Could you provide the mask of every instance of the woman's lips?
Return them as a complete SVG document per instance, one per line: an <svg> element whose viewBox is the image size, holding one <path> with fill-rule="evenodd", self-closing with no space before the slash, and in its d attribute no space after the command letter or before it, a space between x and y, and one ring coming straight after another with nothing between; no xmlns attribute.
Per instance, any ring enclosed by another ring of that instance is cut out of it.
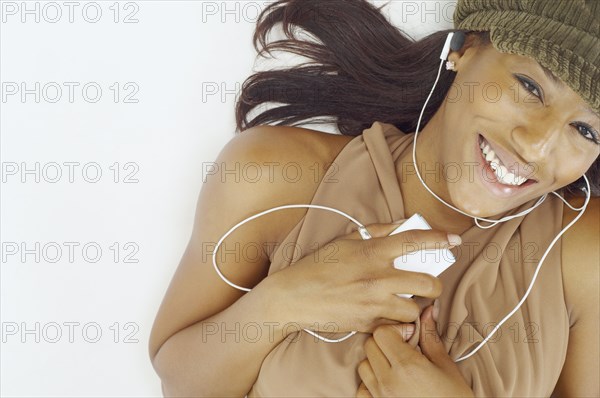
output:
<svg viewBox="0 0 600 398"><path fill-rule="evenodd" d="M531 177L536 168L525 162L526 166L519 162L517 156L511 153L500 146L487 140L484 136L478 133L478 137L480 145L483 143L492 150L494 151L494 155L496 159L495 163L501 164L504 168L504 173L508 172L517 177L517 180L525 180L530 179L536 182L538 181ZM512 177L507 180L512 182ZM489 162L489 158L485 160ZM527 170L531 168L531 172ZM504 183L506 183L507 179L505 179ZM511 185L510 183L505 185Z"/></svg>
<svg viewBox="0 0 600 398"><path fill-rule="evenodd" d="M485 186L495 195L503 197L507 197L519 193L532 185L537 183L537 181L533 179L527 179L522 185L510 185L501 183L489 164L483 156L480 146L484 138L483 136L479 134L474 146L475 154L476 158L479 159L480 167L478 167L478 173L483 184ZM517 174L518 171L513 174L521 175L523 174Z"/></svg>

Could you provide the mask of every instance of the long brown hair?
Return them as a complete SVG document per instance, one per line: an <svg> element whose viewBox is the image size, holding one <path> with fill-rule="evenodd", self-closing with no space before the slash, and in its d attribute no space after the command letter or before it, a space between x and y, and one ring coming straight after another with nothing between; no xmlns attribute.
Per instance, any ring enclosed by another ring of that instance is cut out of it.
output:
<svg viewBox="0 0 600 398"><path fill-rule="evenodd" d="M268 5L258 17L253 43L258 55L270 54L274 51L288 51L312 60L290 68L258 72L246 79L236 103L236 134L255 126L266 124L293 126L297 125L334 122L343 135L358 136L375 121L392 124L402 131L414 132L422 107L433 85L440 63L439 55L449 30L439 31L416 41L390 23L377 7L364 0L280 0ZM440 79L423 115L421 126L427 124L444 100L455 78L455 73L442 68ZM597 159L586 174L591 184L593 196L600 196L600 159ZM270 31L277 23L281 23L286 39L267 43L267 37ZM259 113L251 120L247 120L249 113L258 106L270 102L284 104ZM489 32L468 32L477 38L477 45L490 45ZM581 195L580 187L585 186L582 178L565 188L572 194ZM296 37L295 26L319 40L301 40Z"/></svg>

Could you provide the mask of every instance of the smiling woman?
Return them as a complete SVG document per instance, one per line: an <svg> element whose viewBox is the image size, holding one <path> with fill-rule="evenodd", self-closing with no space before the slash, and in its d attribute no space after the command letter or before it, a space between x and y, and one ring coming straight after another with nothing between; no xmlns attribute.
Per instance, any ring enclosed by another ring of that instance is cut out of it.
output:
<svg viewBox="0 0 600 398"><path fill-rule="evenodd" d="M466 165L476 162L482 165L475 175L495 177L480 179L479 184L467 179L461 179L453 184L439 183L434 192L443 192L454 205L470 214L482 217L501 214L532 199L562 188L576 181L587 171L594 187L594 193L598 195L598 155L600 148L600 121L590 112L585 110L586 102L568 86L556 85L545 75L537 62L524 56L499 52L488 42L473 35L458 52L451 52L448 58L455 66L456 75L452 85L463 89L464 95L453 101L445 101L422 131L421 153L416 157L425 164L461 164L466 174ZM493 85L500 94L491 99L484 87ZM466 95L464 88L481 86L481 91L473 90L473 95Z"/></svg>
<svg viewBox="0 0 600 398"><path fill-rule="evenodd" d="M239 134L219 154L227 171L242 163L261 167L266 178L232 182L216 174L209 177L200 193L193 235L157 316L150 342L151 357L167 395L276 397L291 396L589 396L599 396L599 242L598 219L600 188L600 120L600 69L600 2L593 0L458 0L454 31L440 31L417 42L406 37L366 0L279 0L261 12L254 39L261 54L280 49L306 56L313 61L289 69L258 72L245 82L236 109ZM412 251L449 248L457 261L437 278L423 272L393 269L393 260ZM276 206L299 203L333 207L367 224L367 235L344 217L315 208L272 212L240 227L222 243L217 275L204 252L206 242L216 242L242 220ZM388 235L414 213L420 213L434 229ZM294 126L331 120L336 122L342 135L324 133ZM268 32L281 21L288 40L267 43ZM232 247L260 247L256 256L230 256ZM271 173L270 165L294 165L294 177ZM283 103L248 120L249 112L267 102ZM317 41L301 41L293 33L294 26L308 31ZM306 328L338 343L329 343L306 332ZM581 206L579 215L573 219L573 207Z"/></svg>

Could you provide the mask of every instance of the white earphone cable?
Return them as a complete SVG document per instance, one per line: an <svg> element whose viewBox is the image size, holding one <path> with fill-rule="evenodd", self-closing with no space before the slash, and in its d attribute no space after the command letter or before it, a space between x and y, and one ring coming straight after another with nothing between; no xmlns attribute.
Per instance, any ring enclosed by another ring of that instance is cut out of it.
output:
<svg viewBox="0 0 600 398"><path fill-rule="evenodd" d="M547 194L543 195L531 208L514 215L504 217L498 220L492 220L484 218L476 217L462 211L446 202L432 191L423 180L417 167L416 154L416 146L421 120L427 105L434 91L439 79L443 63L446 56L443 49L440 65L436 79L429 95L426 100L419 117L413 142L413 165L418 178L421 183L435 198L448 207L462 214L470 217L474 219L477 226L482 229L490 228L500 223L528 214L540 205L547 198ZM560 231L547 248L538 264L535 272L527 291L517 305L496 326L484 339L479 345L468 354L453 361L458 362L468 358L476 353L492 337L505 321L517 311L527 298L534 284L542 264L551 249L561 236L583 215L591 197L591 189L589 181L584 173L583 177L587 187L586 191L586 199L582 208L575 208L568 203L565 199L556 192L551 192L567 205L571 209L580 212L567 226ZM490 225L484 226L479 224L479 220L492 223ZM449 36L448 42L452 36Z"/></svg>
<svg viewBox="0 0 600 398"><path fill-rule="evenodd" d="M553 246L558 240L570 227L576 223L583 214L589 202L591 196L590 191L590 186L589 181L584 174L584 178L587 186L586 197L584 204L580 209L579 213L565 228L564 227L552 241L544 253L539 263L538 264L529 286L526 292L515 308L503 318L475 349L468 354L455 360L454 362L458 362L468 358L474 354L492 337L505 321L506 321L517 311L527 298L534 284L543 262ZM564 198L557 194L558 197L569 207L575 210Z"/></svg>
<svg viewBox="0 0 600 398"><path fill-rule="evenodd" d="M216 260L217 251L224 240L234 231L239 227L247 222L264 215L275 211L292 208L313 208L332 211L349 219L353 222L358 225L359 234L361 235L362 239L370 239L371 236L364 225L346 213L336 209L325 206L318 205L298 204L292 204L275 207L249 217L235 225L222 236L217 243L213 251L212 260L214 269L222 280L232 287L247 292L251 291L252 289L240 286L230 281L223 275L218 266ZM329 339L307 329L303 329L308 333L326 342L330 342L334 343L343 341L357 333L357 331L353 331L339 339Z"/></svg>
<svg viewBox="0 0 600 398"><path fill-rule="evenodd" d="M421 183L435 198L448 207L475 220L475 224L482 229L490 228L502 222L526 215L542 204L548 194L543 195L531 208L514 215L504 217L498 220L494 220L473 216L449 204L432 191L423 180L417 167L416 154L417 139L422 118L427 105L438 83L443 63L447 56L450 47L450 43L453 33L450 32L440 58L442 59L436 79L421 111L413 141L413 164L418 178ZM575 208L556 192L551 192L564 202L566 206L579 213L566 227L562 229L549 245L538 264L527 291L514 309L505 316L499 323L484 339L479 345L468 354L456 360L458 362L468 358L476 353L492 336L499 329L501 325L513 315L524 302L528 296L534 284L542 264L553 246L564 233L574 224L578 221L585 211L591 197L591 189L589 181L585 175L583 175L587 188L586 193L586 200L581 208ZM266 214L279 210L290 208L314 208L336 212L358 225L358 230L363 240L372 238L364 225L349 215L339 210L325 206L306 204L293 204L280 206L267 210L247 218L234 226L221 237L214 248L212 259L214 268L221 279L234 288L247 292L251 289L236 285L228 280L221 272L216 262L216 254L224 239L240 226L247 222ZM358 332L354 331L339 339L328 339L308 329L303 330L325 342L342 342ZM479 220L491 223L490 225L484 226L480 225Z"/></svg>
<svg viewBox="0 0 600 398"><path fill-rule="evenodd" d="M460 213L469 217L474 218L476 225L480 228L485 229L493 227L499 223L523 216L529 213L539 206L546 199L547 194L543 195L536 203L534 206L524 211L514 215L504 217L499 220L494 220L473 216L459 209L443 200L429 188L422 178L417 165L416 156L417 139L419 131L420 123L427 105L438 83L444 60L441 60L437 76L433 86L426 100L419 117L413 141L413 164L417 177L427 191L435 197L435 198L448 207ZM479 220L491 223L490 225L484 226L479 224Z"/></svg>

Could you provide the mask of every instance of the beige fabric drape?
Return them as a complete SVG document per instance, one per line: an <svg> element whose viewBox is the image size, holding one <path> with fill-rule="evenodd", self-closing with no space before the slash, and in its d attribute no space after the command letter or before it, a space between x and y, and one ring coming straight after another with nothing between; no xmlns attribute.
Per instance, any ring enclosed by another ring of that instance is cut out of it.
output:
<svg viewBox="0 0 600 398"><path fill-rule="evenodd" d="M456 359L471 351L517 304L527 290L541 256L561 228L563 203L553 195L549 195L545 202L530 214L498 225L490 229L471 228L462 235L463 245L452 250L458 260L440 276L444 287L437 329L451 358ZM560 259L561 245L559 240L546 259L531 293L523 305L475 355L458 363L460 370L478 396L550 396L556 383L565 360L569 329L569 319L564 299ZM385 223L407 218L398 181L400 170L396 170L395 161L405 151L412 150L412 134L405 134L390 124L376 122L348 144L335 159L338 171L321 183L311 203L333 207L348 213L365 225L378 222ZM356 367L365 358L363 346L368 334L359 333L341 343L326 343L301 330L292 334L272 350L264 360L258 377L247 397L353 397L360 383ZM357 225L337 214L317 209L309 210L272 255L269 274L276 272L339 236L352 232ZM416 298L422 309L431 303L430 299ZM514 210L512 214L534 205L534 200ZM346 333L322 333L327 337L340 338ZM415 346L419 337L416 332L410 342ZM294 247L298 256L294 259L290 247Z"/></svg>

